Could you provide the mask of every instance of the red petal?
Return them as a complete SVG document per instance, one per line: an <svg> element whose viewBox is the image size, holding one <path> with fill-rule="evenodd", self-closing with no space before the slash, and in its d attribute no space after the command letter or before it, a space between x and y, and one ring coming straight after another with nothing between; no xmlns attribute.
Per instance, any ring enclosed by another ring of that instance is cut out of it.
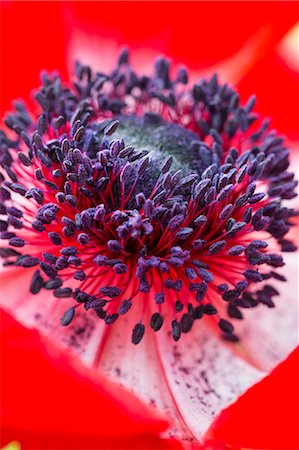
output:
<svg viewBox="0 0 299 450"><path fill-rule="evenodd" d="M299 348L297 348L286 361L279 365L270 375L247 391L237 402L221 413L218 419L211 428L209 436L217 442L232 446L263 449L299 449L298 428L299 406L298 384L299 374Z"/></svg>
<svg viewBox="0 0 299 450"><path fill-rule="evenodd" d="M21 442L22 449L101 448L168 448L169 442L160 442L159 433L167 427L167 423L154 412L125 390L101 375L94 375L81 364L78 358L71 354L63 354L55 344L34 330L30 330L22 326L6 313L1 310L1 420L3 445L10 440L17 440Z"/></svg>
<svg viewBox="0 0 299 450"><path fill-rule="evenodd" d="M64 35L64 25L61 19L61 2L51 1L42 2L34 1L18 2L9 1L1 3L1 36L0 43L1 65L0 87L1 97L1 115L11 108L12 99L19 98L29 99L33 89L39 85L39 75L42 70L59 70L62 76L66 75Z"/></svg>
<svg viewBox="0 0 299 450"><path fill-rule="evenodd" d="M71 20L73 27L67 27L67 48L69 69L72 70L74 59L79 58L99 70L111 69L120 46L127 45L132 49L132 61L140 71L146 72L157 54L163 53L171 57L177 63L184 63L190 68L195 76L209 74L214 70L218 71L222 80L234 84L238 83L243 103L253 93L257 94L257 110L261 115L272 118L272 126L292 138L298 138L298 130L299 74L291 70L278 54L278 48L283 38L298 19L298 4L294 2L186 2L174 2L170 7L168 2L143 3L141 8L137 8L134 2L114 2L113 9L109 3L93 2L86 7L85 2L64 2L65 20ZM145 17L149 26L144 26Z"/></svg>
<svg viewBox="0 0 299 450"><path fill-rule="evenodd" d="M181 2L150 2L139 5L134 2L114 2L112 7L109 2L91 2L86 7L86 2L77 1L75 2L64 2L65 17L72 20L73 27L67 27L71 38L77 30L84 30L91 36L98 36L115 42L119 45L128 45L133 48L153 49L168 54L177 61L182 62L195 69L209 66L229 57L238 51L250 37L258 31L266 28L270 30L272 47L296 23L298 7L290 2Z"/></svg>
<svg viewBox="0 0 299 450"><path fill-rule="evenodd" d="M299 129L298 125L299 119L298 107L299 101L299 73L289 68L279 55L273 52L260 59L239 83L238 88L240 92L241 98L246 99L254 92L257 98L256 110L263 116L271 118L271 125L281 133L286 134L289 139L298 139L299 135Z"/></svg>

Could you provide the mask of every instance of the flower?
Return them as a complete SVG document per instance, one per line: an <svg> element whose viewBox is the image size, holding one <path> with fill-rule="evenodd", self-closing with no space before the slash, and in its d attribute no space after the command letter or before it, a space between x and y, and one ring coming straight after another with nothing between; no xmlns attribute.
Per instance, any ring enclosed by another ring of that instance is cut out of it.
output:
<svg viewBox="0 0 299 450"><path fill-rule="evenodd" d="M281 254L266 250L270 244L263 239L271 236L285 252L296 251L296 246L285 238L292 224L291 219L296 213L282 204L282 200L296 197L294 175L287 171L289 151L285 148L283 139L268 130L268 122L264 122L251 133L250 126L257 120L252 111L255 100L252 96L244 107L239 107L239 96L226 85L219 84L215 75L209 80L203 79L190 88L183 88L188 82L188 73L181 67L175 79L171 81L168 61L162 57L157 60L152 78L137 75L129 65L127 51L123 50L112 74L93 74L89 67L76 64L75 92L63 85L58 77L43 76L43 86L35 95L43 110L35 124L21 103L16 104L17 112L6 117L5 124L18 135L16 140L3 133L1 164L6 173L1 186L2 214L8 217L1 224L1 238L9 243L0 251L7 264L25 268L39 267L33 274L29 289L35 296L45 289L52 292L56 298L74 297L76 304L63 313L61 322L64 327L71 323L78 309L92 310L109 326L133 307L141 311L132 333L132 343L139 344L145 332L145 317L151 311L150 327L157 332L163 325L163 315L171 324L173 340L178 341L182 333L189 333L195 321L206 315L214 316L225 339L236 340L233 324L226 318L243 319L240 308L248 308L263 304L271 308L274 304L272 298L279 293L271 284L262 285L262 289L252 289L253 284L281 276L273 270L284 264ZM264 265L271 270L260 270Z"/></svg>
<svg viewBox="0 0 299 450"><path fill-rule="evenodd" d="M62 354L60 349L49 338L43 337L35 330L28 330L5 312L1 311L1 443L5 444L13 439L20 441L22 450L29 449L84 449L115 448L124 449L141 448L181 448L177 442L159 438L159 433L167 427L167 422L124 389L112 383L105 376L93 373L85 368L75 355ZM18 400L12 403L12 397Z"/></svg>
<svg viewBox="0 0 299 450"><path fill-rule="evenodd" d="M16 104L16 113L6 117L6 124L17 136L2 133L2 165L6 172L1 190L2 198L2 237L9 245L1 250L6 265L26 269L31 279L29 290L34 297L45 291L42 302L17 300L8 307L25 322L38 324L40 329L52 332L56 315L61 314L61 325L70 328L70 334L62 333L60 338L79 351L87 345L86 360L97 366L102 360L108 373L113 367L120 376L123 355L125 365L132 363L124 353L129 351L125 341L128 330L133 344L143 343L150 346L146 356L157 360L151 341L155 331L162 353L172 351L162 362L176 383L177 370L184 372L192 406L199 400L205 415L200 425L183 411L189 431L180 423L175 425L186 439L204 432L212 415L246 386L262 375L235 358L226 373L219 365L232 358L232 350L223 346L223 352L218 353L219 340L213 336L215 323L226 340L236 342L238 338L231 320L244 318L240 308L251 308L263 304L271 308L278 291L269 280L259 289L254 286L266 280L285 278L274 269L284 264L277 246L288 253L296 248L286 237L296 212L281 202L295 197L293 174L288 171L288 152L281 137L268 130L267 121L252 127L257 118L252 112L254 97L250 98L245 107L240 107L238 96L231 87L219 83L216 76L201 80L190 88L186 69L180 68L174 79L170 75L168 61L164 58L157 59L153 77L138 76L130 67L127 52L123 51L112 74L94 73L88 66L76 65L75 90L62 84L58 76L43 75L43 86L35 95L43 111L38 120L32 119L21 103ZM209 403L199 395L193 368L198 322L204 316L212 316L210 323L205 320L199 329L202 353L196 362L203 367L200 374L205 393L214 394L217 400ZM164 328L171 330L173 341L177 342L183 333L190 350L182 356L179 346L170 343ZM230 374L241 367L245 376L238 388L229 385ZM216 380L217 391L211 387L210 369L223 380ZM176 397L182 398L187 392L171 384ZM167 409L172 409L173 399L163 399ZM225 380L227 393L218 392ZM50 300L52 290L58 301ZM98 339L106 344L98 347ZM107 350L110 358L102 358Z"/></svg>

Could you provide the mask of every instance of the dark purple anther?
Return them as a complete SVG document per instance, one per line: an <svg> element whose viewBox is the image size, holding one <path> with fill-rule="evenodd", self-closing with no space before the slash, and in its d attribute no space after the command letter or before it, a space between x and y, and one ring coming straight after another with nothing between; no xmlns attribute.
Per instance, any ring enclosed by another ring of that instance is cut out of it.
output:
<svg viewBox="0 0 299 450"><path fill-rule="evenodd" d="M71 255L73 256L69 256L68 260L67 258L68 265L75 266L73 267L78 267L80 266L82 261L81 260L79 257L75 256Z"/></svg>
<svg viewBox="0 0 299 450"><path fill-rule="evenodd" d="M68 298L72 296L72 289L70 288L58 288L54 290L54 296L57 298Z"/></svg>
<svg viewBox="0 0 299 450"><path fill-rule="evenodd" d="M55 232L49 232L48 235L49 238L54 245L62 245L62 240L59 234Z"/></svg>
<svg viewBox="0 0 299 450"><path fill-rule="evenodd" d="M127 270L128 270L126 265L124 264L118 263L120 264L115 264L114 266L114 270L116 274L123 274L127 272Z"/></svg>
<svg viewBox="0 0 299 450"><path fill-rule="evenodd" d="M121 292L119 288L115 286L106 286L108 287L104 287L100 288L100 293L110 298L112 298L117 297L120 293Z"/></svg>
<svg viewBox="0 0 299 450"><path fill-rule="evenodd" d="M254 282L260 282L264 279L262 279L262 275L257 271L252 269L247 269L244 273L244 274L246 278L247 279Z"/></svg>
<svg viewBox="0 0 299 450"><path fill-rule="evenodd" d="M168 156L163 162L161 169L161 173L164 174L166 174L169 170L170 169L173 162L173 158L172 156Z"/></svg>
<svg viewBox="0 0 299 450"><path fill-rule="evenodd" d="M133 330L131 340L133 344L137 345L142 339L144 335L145 330L145 326L141 323L137 323L139 324L136 324Z"/></svg>
<svg viewBox="0 0 299 450"><path fill-rule="evenodd" d="M176 312L181 312L184 308L184 306L182 302L180 301L182 300L177 300L175 303L175 308Z"/></svg>
<svg viewBox="0 0 299 450"><path fill-rule="evenodd" d="M94 215L94 220L98 221L102 221L104 219L106 211L104 205L100 205L96 207Z"/></svg>
<svg viewBox="0 0 299 450"><path fill-rule="evenodd" d="M71 246L67 247L65 247L60 250L60 253L63 255L67 256L76 255L78 252L76 248L77 247Z"/></svg>
<svg viewBox="0 0 299 450"><path fill-rule="evenodd" d="M219 293L222 293L228 290L229 288L229 286L225 283L223 283L219 285L218 286L217 288Z"/></svg>
<svg viewBox="0 0 299 450"><path fill-rule="evenodd" d="M172 323L172 336L174 341L176 342L180 339L182 331L181 326L181 325L177 320L173 320Z"/></svg>
<svg viewBox="0 0 299 450"><path fill-rule="evenodd" d="M84 271L83 270L79 270L74 273L74 279L81 281L84 281L86 279L86 275Z"/></svg>
<svg viewBox="0 0 299 450"><path fill-rule="evenodd" d="M155 296L155 300L156 304L163 304L165 300L164 295L163 293L156 293Z"/></svg>
<svg viewBox="0 0 299 450"><path fill-rule="evenodd" d="M243 253L245 249L245 247L240 245L237 245L232 247L228 250L228 254L232 255L233 256L237 256Z"/></svg>
<svg viewBox="0 0 299 450"><path fill-rule="evenodd" d="M232 191L234 186L231 184L230 184L226 186L221 190L216 199L218 201L222 201L228 197Z"/></svg>
<svg viewBox="0 0 299 450"><path fill-rule="evenodd" d="M75 309L76 308L72 307L66 311L61 318L61 324L62 326L66 326L70 324L72 321L74 317L75 313Z"/></svg>
<svg viewBox="0 0 299 450"><path fill-rule="evenodd" d="M209 304L204 305L204 314L209 315L213 315L217 314L217 310L212 304L208 303Z"/></svg>
<svg viewBox="0 0 299 450"><path fill-rule="evenodd" d="M109 136L115 132L119 125L119 121L118 120L114 120L116 121L113 121L105 128L104 133L106 136Z"/></svg>
<svg viewBox="0 0 299 450"><path fill-rule="evenodd" d="M120 315L124 315L125 314L129 311L132 306L132 304L131 300L123 300L118 310L118 312Z"/></svg>
<svg viewBox="0 0 299 450"><path fill-rule="evenodd" d="M194 269L190 268L186 268L185 271L185 273L187 277L189 280L193 280L197 278L197 275Z"/></svg>
<svg viewBox="0 0 299 450"><path fill-rule="evenodd" d="M44 288L48 290L50 290L58 288L62 286L62 280L59 278L54 278L56 279L51 279L45 283Z"/></svg>
<svg viewBox="0 0 299 450"><path fill-rule="evenodd" d="M199 275L202 279L202 280L206 282L210 282L214 280L213 274L209 271L203 268L198 268L197 271Z"/></svg>
<svg viewBox="0 0 299 450"><path fill-rule="evenodd" d="M168 224L170 230L173 231L177 229L183 222L185 218L184 219L184 215L180 214L178 214L171 219Z"/></svg>
<svg viewBox="0 0 299 450"><path fill-rule="evenodd" d="M143 207L145 215L149 218L151 219L153 214L154 209L153 202L151 200L147 199L148 200L145 200Z"/></svg>
<svg viewBox="0 0 299 450"><path fill-rule="evenodd" d="M203 283L199 283L197 288L196 291L196 300L197 302L201 302L205 297L208 287L206 283L207 282L201 282Z"/></svg>
<svg viewBox="0 0 299 450"><path fill-rule="evenodd" d="M109 249L110 250L114 253L118 253L121 252L122 248L122 247L119 241L115 240L111 240L107 242L107 245Z"/></svg>
<svg viewBox="0 0 299 450"><path fill-rule="evenodd" d="M158 313L154 313L151 318L150 323L151 328L156 332L156 331L160 330L163 324L163 317Z"/></svg>
<svg viewBox="0 0 299 450"><path fill-rule="evenodd" d="M25 242L22 238L14 237L9 240L9 245L13 246L14 247L24 247L25 243Z"/></svg>
<svg viewBox="0 0 299 450"><path fill-rule="evenodd" d="M88 244L90 241L89 236L85 233L81 233L79 234L77 239L79 244L82 245Z"/></svg>
<svg viewBox="0 0 299 450"><path fill-rule="evenodd" d="M208 252L209 255L214 255L218 253L225 247L226 243L226 241L225 240L221 240L219 241L214 243L209 247Z"/></svg>
<svg viewBox="0 0 299 450"><path fill-rule="evenodd" d="M45 282L41 275L39 270L36 270L33 275L30 285L29 290L31 294L36 295L40 292L41 288L43 287Z"/></svg>
<svg viewBox="0 0 299 450"><path fill-rule="evenodd" d="M256 193L258 194L253 194L248 201L251 204L257 203L261 201L266 195L265 193Z"/></svg>
<svg viewBox="0 0 299 450"><path fill-rule="evenodd" d="M52 265L46 262L41 261L40 263L40 267L47 276L52 279L57 277L57 272L52 266Z"/></svg>
<svg viewBox="0 0 299 450"><path fill-rule="evenodd" d="M94 262L99 266L101 266L105 265L106 261L107 261L107 257L103 255L98 255L94 258Z"/></svg>
<svg viewBox="0 0 299 450"><path fill-rule="evenodd" d="M225 220L229 218L230 215L233 210L233 208L234 208L232 204L229 204L225 206L221 212L219 216L219 217L221 220Z"/></svg>
<svg viewBox="0 0 299 450"><path fill-rule="evenodd" d="M224 319L220 319L220 321L218 323L219 328L224 332L227 333L233 333L234 329L233 325L228 321Z"/></svg>
<svg viewBox="0 0 299 450"><path fill-rule="evenodd" d="M200 215L194 220L194 224L198 225L196 226L201 226L207 222L207 217L204 215Z"/></svg>
<svg viewBox="0 0 299 450"><path fill-rule="evenodd" d="M69 266L68 259L66 256L61 256L57 258L55 265L55 269L60 271L61 270L65 269Z"/></svg>
<svg viewBox="0 0 299 450"><path fill-rule="evenodd" d="M190 314L184 313L181 319L181 331L184 333L188 333L191 329L192 328L194 319L193 318Z"/></svg>

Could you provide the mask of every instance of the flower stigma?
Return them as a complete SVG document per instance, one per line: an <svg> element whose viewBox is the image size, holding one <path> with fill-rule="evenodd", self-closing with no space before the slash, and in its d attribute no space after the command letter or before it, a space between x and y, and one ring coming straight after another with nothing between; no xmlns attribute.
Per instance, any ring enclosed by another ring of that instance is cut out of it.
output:
<svg viewBox="0 0 299 450"><path fill-rule="evenodd" d="M222 337L230 341L238 341L232 321L243 319L242 309L257 307L260 303L270 308L274 307L273 298L280 293L271 285L271 279L286 280L276 269L284 265L282 253L296 250L296 246L285 237L292 225L291 218L298 213L284 203L295 196L296 180L289 170L289 152L282 137L270 130L268 121L261 121L252 111L256 99L252 96L244 106L240 105L238 94L228 85L219 83L216 75L190 85L187 72L182 66L172 78L170 62L162 57L157 59L152 77L140 76L134 72L129 63L128 53L125 49L120 55L115 69L109 74L95 73L87 66L76 63L74 80L71 86L62 83L58 75L42 74L42 86L34 95L42 112L35 118L21 102L15 102L15 112L5 117L6 130L0 133L1 156L0 225L2 245L0 251L4 266L16 266L32 270L29 292L42 298L44 290L52 291L55 298L72 298L73 304L61 317L62 326L70 325L79 307L110 325L139 305L141 314L132 331L132 343L139 344L147 327L156 332L167 326L176 342L205 316L219 326Z"/></svg>

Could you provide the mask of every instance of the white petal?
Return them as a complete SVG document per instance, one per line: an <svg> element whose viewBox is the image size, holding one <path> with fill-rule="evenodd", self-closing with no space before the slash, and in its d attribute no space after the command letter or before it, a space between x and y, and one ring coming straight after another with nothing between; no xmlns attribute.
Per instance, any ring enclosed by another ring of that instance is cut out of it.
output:
<svg viewBox="0 0 299 450"><path fill-rule="evenodd" d="M281 282L271 279L271 284L282 294L278 297L274 297L275 308L270 309L265 306L261 305L256 308L247 311L243 311L245 320L237 324L236 327L241 338L242 346L246 354L255 365L265 371L270 371L280 362L287 357L290 352L298 345L298 253L284 254L285 266L276 271L286 276L288 282Z"/></svg>
<svg viewBox="0 0 299 450"><path fill-rule="evenodd" d="M104 344L95 361L95 366L106 373L113 380L119 382L138 396L147 403L157 408L161 412L166 415L171 424L170 435L185 439L191 439L192 435L186 426L180 414L180 410L169 388L165 374L163 365L157 347L156 334L147 326L143 340L136 346L131 343L131 337L132 329L138 320L138 313L133 311L126 316L128 317L123 317L112 326L111 332L108 333ZM137 321L132 317L136 315Z"/></svg>
<svg viewBox="0 0 299 450"><path fill-rule="evenodd" d="M252 385L262 378L264 374L258 370L253 368L239 357L234 350L234 344L228 345L212 333L205 317L200 323L194 323L194 331L182 337L178 344L174 344L171 337L161 333L157 336L160 353L168 383L185 422L196 438L200 439L210 426L215 416L224 408L233 402Z"/></svg>
<svg viewBox="0 0 299 450"><path fill-rule="evenodd" d="M136 347L129 343L132 328L134 324L129 315L115 324L113 332L108 334L103 348L94 364L105 372L114 380L118 380L147 402L156 406L172 420L172 424L170 434L187 440L194 439L201 439L211 424L215 416L224 408L233 402L252 385L262 378L264 374L241 359L234 349L234 344L227 344L215 335L205 319L194 324L193 331L183 336L179 342L175 344L166 327L155 334L147 325L144 339Z"/></svg>
<svg viewBox="0 0 299 450"><path fill-rule="evenodd" d="M66 327L61 327L60 320L65 311L72 306L74 306L74 300L71 298L55 298L52 291L48 291L44 289L37 295L30 294L29 289L31 279L33 273L36 268L31 269L15 268L2 268L0 274L0 305L24 325L31 328L36 328L49 336L64 347L75 351L83 361L89 364L94 360L94 355L97 351L98 347L104 328L103 324L98 320L93 313L89 314L84 310L82 306L76 310L75 317L70 325Z"/></svg>

